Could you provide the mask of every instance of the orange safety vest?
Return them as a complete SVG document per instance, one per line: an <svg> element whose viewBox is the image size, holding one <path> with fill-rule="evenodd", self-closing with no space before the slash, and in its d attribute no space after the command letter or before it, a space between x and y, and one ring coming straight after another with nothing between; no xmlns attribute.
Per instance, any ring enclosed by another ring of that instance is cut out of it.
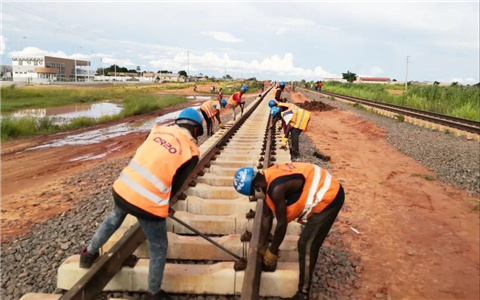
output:
<svg viewBox="0 0 480 300"><path fill-rule="evenodd" d="M231 96L230 97L228 101L228 104L232 105L232 106L236 107L238 106L241 99L241 92L237 92L235 93ZM236 94L238 94L239 100L238 102L233 99L233 96Z"/></svg>
<svg viewBox="0 0 480 300"><path fill-rule="evenodd" d="M298 174L304 176L305 180L303 190L298 200L294 203L288 206L286 215L288 223L294 220L300 223L304 223L311 216L315 213L319 213L325 209L336 197L340 188L340 183L332 177L330 173L316 165L305 163L296 162L292 163L286 163L273 166L263 171L267 184L267 191L271 183L276 179L284 176ZM268 207L275 213L275 206L273 202L269 197L267 193L265 201Z"/></svg>
<svg viewBox="0 0 480 300"><path fill-rule="evenodd" d="M291 119L290 120L288 125L294 128L298 128L304 132L306 132L309 120L310 120L310 112L304 109L298 108L300 107L296 107L294 108L281 113L282 117L282 118L287 114L288 114L292 113L293 115Z"/></svg>
<svg viewBox="0 0 480 300"><path fill-rule="evenodd" d="M218 105L218 101L216 100L209 100L205 102L200 106L200 108L203 112L204 111L208 118L214 118L214 117L219 111L219 110L214 108L213 105L216 104Z"/></svg>
<svg viewBox="0 0 480 300"><path fill-rule="evenodd" d="M123 169L119 177L113 184L113 188L118 195L131 204L156 216L164 218L168 217L169 201L171 194L172 182L178 168L195 156L199 156L199 151L197 146L182 130L175 126L168 126L154 125L150 133L144 142L137 150L135 155L127 167Z"/></svg>

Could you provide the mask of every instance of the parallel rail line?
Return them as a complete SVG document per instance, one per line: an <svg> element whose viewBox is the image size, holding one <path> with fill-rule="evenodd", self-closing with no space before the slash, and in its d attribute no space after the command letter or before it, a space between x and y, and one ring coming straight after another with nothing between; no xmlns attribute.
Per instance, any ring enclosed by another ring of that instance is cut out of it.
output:
<svg viewBox="0 0 480 300"><path fill-rule="evenodd" d="M472 120L455 117L433 112L387 103L355 97L329 92L303 88L299 88L299 89L308 91L314 93L326 95L341 98L350 101L376 108L411 117L453 128L472 133L480 134L480 122Z"/></svg>

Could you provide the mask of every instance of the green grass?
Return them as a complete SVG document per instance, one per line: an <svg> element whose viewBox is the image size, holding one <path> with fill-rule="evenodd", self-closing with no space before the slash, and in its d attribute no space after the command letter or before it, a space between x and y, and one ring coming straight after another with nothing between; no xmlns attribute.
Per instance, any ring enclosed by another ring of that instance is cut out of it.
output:
<svg viewBox="0 0 480 300"><path fill-rule="evenodd" d="M123 100L129 97L142 97L148 95L152 95L165 90L170 90L181 89L193 86L193 83L170 83L166 84L125 86L126 85L104 85L92 87L56 87L48 86L42 87L30 86L17 88L15 85L1 88L1 112L5 113L28 108L41 108L92 102L103 100L112 100L116 99Z"/></svg>
<svg viewBox="0 0 480 300"><path fill-rule="evenodd" d="M420 177L428 181L433 181L437 179L434 176L426 174L419 174L415 173L410 176L415 177Z"/></svg>
<svg viewBox="0 0 480 300"><path fill-rule="evenodd" d="M72 119L68 124L59 125L55 123L55 117L44 117L40 118L28 117L17 118L5 117L1 119L1 141L4 142L16 138L27 137L64 131L77 129L122 119L129 116L144 114L150 112L172 106L176 104L184 103L188 101L186 97L178 95L146 95L142 96L133 96L127 97L124 101L123 111L116 115L104 116L98 119L87 117L80 117Z"/></svg>
<svg viewBox="0 0 480 300"><path fill-rule="evenodd" d="M474 86L409 86L408 91L398 95L390 93L386 89L401 89L399 85L365 84L352 84L336 82L326 82L323 87L325 91L372 100L406 106L472 120L479 120L480 111L479 94L479 88Z"/></svg>

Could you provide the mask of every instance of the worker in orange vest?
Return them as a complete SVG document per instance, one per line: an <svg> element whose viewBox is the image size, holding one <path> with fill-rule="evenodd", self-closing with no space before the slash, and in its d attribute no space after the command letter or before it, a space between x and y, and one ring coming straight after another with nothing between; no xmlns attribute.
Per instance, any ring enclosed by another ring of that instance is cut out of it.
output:
<svg viewBox="0 0 480 300"><path fill-rule="evenodd" d="M300 155L299 148L299 137L302 132L306 132L310 118L311 113L304 109L295 106L290 109L283 111L278 107L272 107L270 111L273 118L272 126L275 126L276 122L280 119L284 121L287 126L287 129L282 139L280 147L286 149L290 134L291 132L291 147L292 145L291 153L292 157L297 157Z"/></svg>
<svg viewBox="0 0 480 300"><path fill-rule="evenodd" d="M200 108L202 114L204 119L205 119L207 128L207 136L213 136L214 118L218 120L220 129L224 129L225 128L224 124L221 122L220 115L220 108L224 108L227 104L227 100L223 99L221 101L220 99L220 104L219 106L219 101L215 100L209 100L203 103Z"/></svg>
<svg viewBox="0 0 480 300"><path fill-rule="evenodd" d="M268 234L260 237L259 252L262 256L262 270L268 272L272 272L276 270L279 253L279 248L283 241L286 234L288 223L292 221L296 221L305 225L298 241L299 267L299 278L298 293L290 299L300 300L309 299L309 295L313 272L317 261L319 250L334 222L344 202L344 191L340 183L325 170L313 164L296 162L277 165L256 173L252 167L239 168L234 177L234 187L239 193L249 196L254 196L258 199L264 199L267 207L263 209L262 222L263 232L270 234L274 215L277 221L272 241L268 247Z"/></svg>
<svg viewBox="0 0 480 300"><path fill-rule="evenodd" d="M120 226L128 214L135 215L149 243L150 263L148 277L148 291L149 299L168 299L167 295L162 291L161 287L166 260L168 242L167 238L166 219L169 213L169 199L176 194L198 162L200 154L197 145L197 138L203 134L203 125L202 118L199 112L192 108L186 108L180 113L173 126L154 125L151 131L130 162L122 171L119 177L113 184L113 193L114 205L113 210L100 226L94 235L89 245L82 250L80 258L80 268L90 268L99 255L99 250Z"/></svg>

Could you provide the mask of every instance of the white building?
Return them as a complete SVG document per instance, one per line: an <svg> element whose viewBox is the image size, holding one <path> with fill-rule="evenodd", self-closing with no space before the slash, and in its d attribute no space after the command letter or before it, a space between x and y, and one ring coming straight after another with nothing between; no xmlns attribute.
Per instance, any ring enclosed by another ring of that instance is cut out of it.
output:
<svg viewBox="0 0 480 300"><path fill-rule="evenodd" d="M42 56L29 57L23 56L12 57L13 81L25 82L44 83L58 81L93 81L94 72L86 68L90 66L90 61L61 58L58 57Z"/></svg>

